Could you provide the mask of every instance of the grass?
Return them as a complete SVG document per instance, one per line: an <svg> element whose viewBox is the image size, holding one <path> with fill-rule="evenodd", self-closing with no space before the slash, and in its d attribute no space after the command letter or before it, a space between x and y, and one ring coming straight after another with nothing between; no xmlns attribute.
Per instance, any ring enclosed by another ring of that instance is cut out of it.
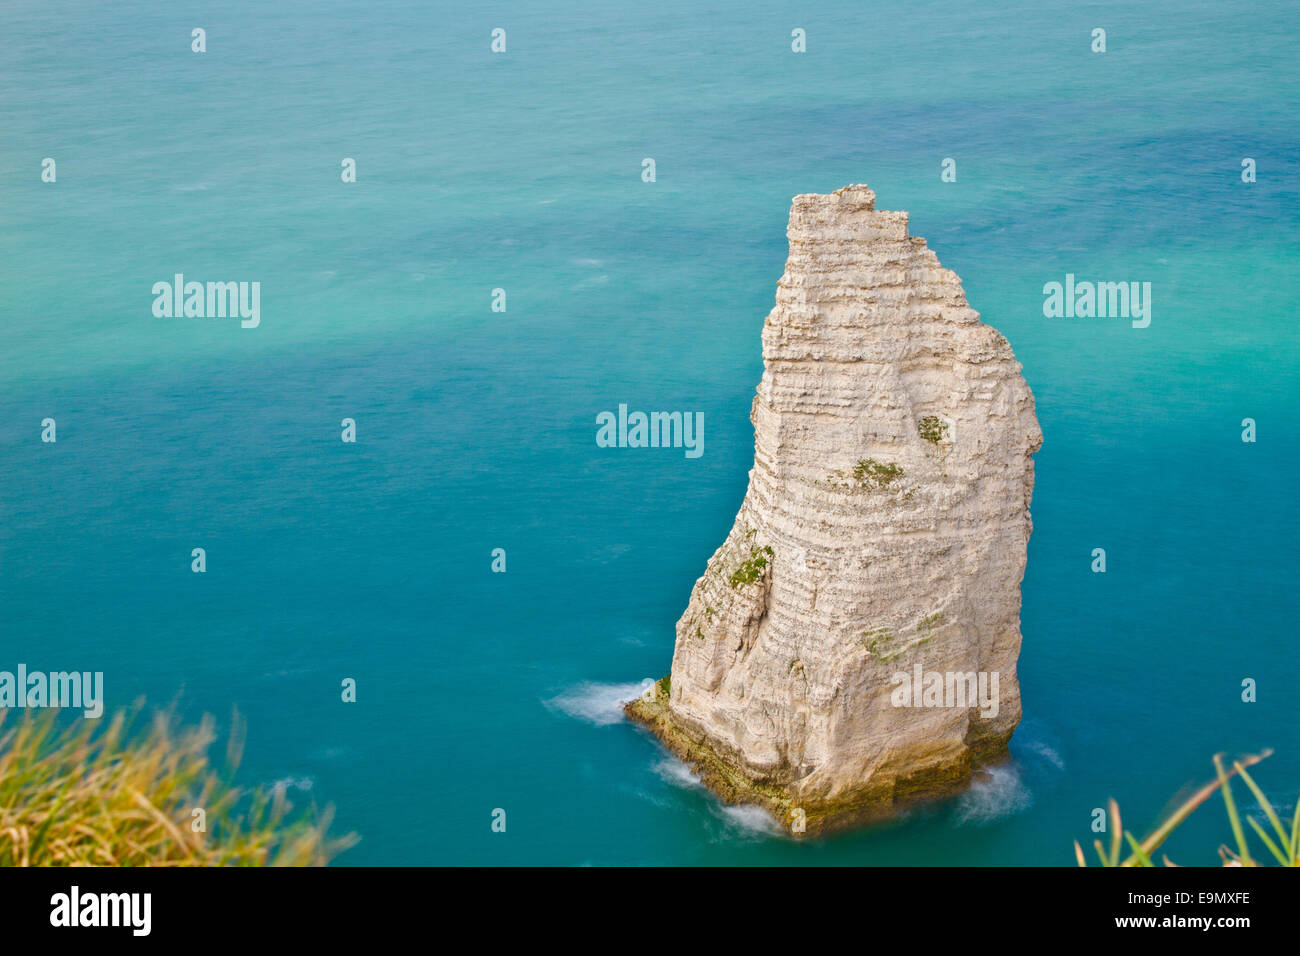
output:
<svg viewBox="0 0 1300 956"><path fill-rule="evenodd" d="M920 419L918 427L921 437L925 440L935 444L939 443L947 436L948 424L933 414Z"/></svg>
<svg viewBox="0 0 1300 956"><path fill-rule="evenodd" d="M944 623L946 619L942 612L936 612L926 617L919 622L917 626L918 633L927 633L931 632Z"/></svg>
<svg viewBox="0 0 1300 956"><path fill-rule="evenodd" d="M881 660L887 660L896 655L887 656L888 646L894 636L891 628L887 626L882 626L870 630L864 633L860 641L867 649L868 653Z"/></svg>
<svg viewBox="0 0 1300 956"><path fill-rule="evenodd" d="M759 580L768 564L768 558L774 557L774 551L769 545L759 548L753 548L748 559L742 562L730 576L729 583L734 590Z"/></svg>
<svg viewBox="0 0 1300 956"><path fill-rule="evenodd" d="M859 461L852 471L853 479L861 486L873 486L879 488L885 488L896 479L903 475L903 470L894 463L881 463L870 458Z"/></svg>
<svg viewBox="0 0 1300 956"><path fill-rule="evenodd" d="M1225 770L1220 755L1215 756L1216 779L1200 788L1145 839L1140 842L1131 833L1122 829L1119 806L1112 798L1108 803L1111 839L1108 850L1099 840L1094 841L1094 847L1103 867L1154 866L1152 855L1187 817L1217 791L1222 793L1236 849L1223 844L1219 848L1219 855L1225 866L1256 866L1260 864L1251 851L1229 780L1235 775L1240 777L1252 794L1272 833L1251 815L1245 818L1267 852L1281 866L1300 867L1300 799L1288 831L1267 797L1246 770L1271 755L1271 750L1233 762L1231 771ZM1079 843L1074 841L1075 855L1079 866L1087 866L1085 855ZM1124 841L1129 845L1130 855L1120 859ZM1163 856L1164 866L1175 866L1167 856Z"/></svg>
<svg viewBox="0 0 1300 956"><path fill-rule="evenodd" d="M228 742L226 768L220 773L209 764L208 751L215 739L215 722L207 717L197 726L181 727L169 711L144 719L141 704L102 720L86 720L60 728L55 711L27 712L20 718L6 718L7 711L0 711L0 866L204 866L323 865L356 842L356 836L330 837L331 810L294 814L283 787L245 791L231 784L242 751L243 725L236 717ZM196 831L195 808L203 808L205 830Z"/></svg>

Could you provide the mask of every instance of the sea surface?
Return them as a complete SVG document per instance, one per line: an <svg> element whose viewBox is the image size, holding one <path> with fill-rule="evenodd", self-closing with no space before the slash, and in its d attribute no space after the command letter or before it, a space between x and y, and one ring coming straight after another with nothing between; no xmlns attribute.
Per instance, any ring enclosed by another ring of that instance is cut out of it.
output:
<svg viewBox="0 0 1300 956"><path fill-rule="evenodd" d="M1296 484L1300 455L1300 114L1296 3L826 2L507 4L384 2L66 3L8 0L0 8L0 668L103 670L110 711L136 700L249 721L243 783L287 786L298 803L335 804L338 825L363 837L340 864L1063 864L1092 839L1093 810L1115 796L1131 829L1146 830L1181 791L1212 776L1212 754L1277 749L1255 778L1289 812L1300 790L1300 664ZM1022 361L1042 426L1022 620L1023 719L1006 764L980 775L968 793L877 828L809 844L776 835L760 811L722 807L617 706L670 666L674 622L741 502L752 457L751 401L761 373L760 331L784 265L790 197L861 182L876 189L879 208L902 210ZM595 415L618 407L703 412L705 450L597 448ZM154 317L152 286L179 273L194 281L260 281L262 321ZM1065 278L1152 283L1152 322L1043 316L1043 285ZM1219 802L1208 804L1167 847L1176 862L1213 864L1228 831ZM57 420L57 443L41 442L42 419ZM206 549L207 572L190 572L194 547ZM340 441L342 419L356 420L356 444ZM791 52L792 29L806 30L807 53ZM356 703L340 701L342 679L357 681ZM506 53L490 52L495 27L507 30ZM206 29L206 53L191 52L193 28ZM356 160L357 182L341 182L343 159ZM1257 182L1242 182L1242 159L1256 160ZM41 182L43 158L56 160L56 182Z"/></svg>

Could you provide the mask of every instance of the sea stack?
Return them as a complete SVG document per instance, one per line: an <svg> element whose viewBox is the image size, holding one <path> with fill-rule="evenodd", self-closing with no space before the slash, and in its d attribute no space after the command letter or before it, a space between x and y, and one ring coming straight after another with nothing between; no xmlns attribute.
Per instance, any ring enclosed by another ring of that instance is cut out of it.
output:
<svg viewBox="0 0 1300 956"><path fill-rule="evenodd" d="M873 190L856 184L829 194L796 195L788 225L789 257L762 334L764 370L751 411L756 451L744 500L728 537L710 559L679 622L670 675L626 707L728 803L761 804L795 835L817 834L888 816L907 803L964 787L976 766L1002 757L1022 713L1016 668L1020 644L1020 592L1031 525L1033 458L1042 441L1031 392L1008 342L968 305L958 276L943 267L923 239L909 236L907 212L876 210Z"/></svg>

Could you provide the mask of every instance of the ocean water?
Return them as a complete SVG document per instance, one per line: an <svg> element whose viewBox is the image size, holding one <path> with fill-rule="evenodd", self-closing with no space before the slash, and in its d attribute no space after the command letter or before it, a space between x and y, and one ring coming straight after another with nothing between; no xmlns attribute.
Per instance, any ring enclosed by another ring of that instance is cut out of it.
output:
<svg viewBox="0 0 1300 956"><path fill-rule="evenodd" d="M1287 809L1300 789L1300 647L1296 641L1300 193L1294 3L734 3L710 12L691 2L520 5L393 2L63 3L9 0L0 9L0 668L103 670L110 709L143 697L193 718L238 709L249 721L244 783L293 782L296 797L336 805L338 825L363 837L340 864L1063 864L1111 795L1135 830L1151 826L1179 791L1212 775L1211 755L1277 748L1255 777ZM871 830L804 845L782 838L751 808L723 808L648 737L619 718L617 703L669 668L675 619L740 504L753 451L749 407L761 370L759 333L783 268L790 197L865 181L961 276L971 304L1011 341L1034 393L1046 442L1038 456L1019 666L1025 714L1008 763L980 776L968 793ZM704 412L704 454L596 447L595 415L618 406ZM153 317L151 286L180 272L191 279L261 282L261 323ZM1042 286L1065 277L1152 282L1152 322L1044 318ZM1228 828L1211 803L1168 846L1179 863L1212 863ZM507 29L507 53L489 51L492 28ZM193 547L207 549L207 573L190 573ZM344 677L358 681L357 703L339 701ZM1092 28L1107 29L1107 52L1090 52ZM192 28L206 29L207 53L190 52ZM357 443L340 442L342 418L356 419ZM357 160L357 182L340 182L342 158ZM57 419L57 444L39 440L45 417ZM807 53L790 52L793 28L807 30ZM506 549L507 573L491 573L492 549ZM940 181L943 158L957 160L957 182ZM57 182L41 182L43 158L57 160ZM1242 182L1242 158L1256 159L1258 181ZM1106 574L1089 570L1096 547L1107 550ZM656 159L657 182L641 182L644 157ZM1241 441L1242 419L1257 421L1258 441ZM491 832L493 809L507 811L507 832ZM507 289L507 312L490 310L496 287Z"/></svg>

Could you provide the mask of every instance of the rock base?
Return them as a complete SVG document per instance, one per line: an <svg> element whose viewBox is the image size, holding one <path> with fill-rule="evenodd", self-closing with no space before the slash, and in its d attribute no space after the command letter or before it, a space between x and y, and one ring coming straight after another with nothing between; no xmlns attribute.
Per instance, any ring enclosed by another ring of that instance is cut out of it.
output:
<svg viewBox="0 0 1300 956"><path fill-rule="evenodd" d="M795 788L768 775L748 772L734 757L721 755L703 732L689 728L672 716L667 689L669 678L663 678L644 695L628 703L623 710L630 719L646 727L672 754L686 763L712 793L729 805L755 805L764 808L792 837L801 838L828 835L890 819L907 807L952 796L966 789L978 768L1005 760L1011 731L976 741L952 754L913 752L899 760L909 770L904 774L879 774L856 789L827 800L811 795L800 795Z"/></svg>

